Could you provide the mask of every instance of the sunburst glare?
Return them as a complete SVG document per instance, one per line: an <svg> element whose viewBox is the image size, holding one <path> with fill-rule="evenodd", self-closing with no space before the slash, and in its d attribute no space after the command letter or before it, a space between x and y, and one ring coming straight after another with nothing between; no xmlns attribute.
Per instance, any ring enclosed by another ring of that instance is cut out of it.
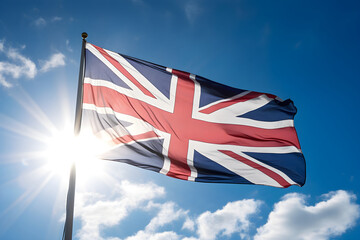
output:
<svg viewBox="0 0 360 240"><path fill-rule="evenodd" d="M107 149L104 144L91 134L84 131L78 136L74 136L70 125L61 131L56 131L46 142L46 148L43 153L43 155L46 160L46 169L51 172L59 176L67 178L71 164L75 161L77 168L77 174L81 180L85 180L89 178L104 174L103 167L103 163L96 157Z"/></svg>
<svg viewBox="0 0 360 240"><path fill-rule="evenodd" d="M99 160L98 155L104 152L107 147L92 134L89 129L83 128L79 136L75 136L72 124L72 109L68 101L66 88L61 88L60 97L61 101L58 105L61 110L55 117L60 120L60 124L54 124L50 118L25 90L20 87L11 89L10 96L30 115L26 115L25 121L19 121L10 116L0 114L0 127L8 131L13 133L21 139L25 139L27 143L32 143L11 155L5 156L2 162L4 164L21 164L23 172L21 172L13 179L4 184L10 185L16 183L21 185L26 191L21 195L0 214L0 217L7 218L2 227L3 231L9 228L42 191L45 187L50 185L58 191L56 199L54 203L54 211L63 211L69 179L70 170L72 163L76 163L76 189L83 189L91 188L98 184L109 186L115 181L106 165L103 161ZM33 122L29 116L33 117ZM118 174L121 176L125 174Z"/></svg>

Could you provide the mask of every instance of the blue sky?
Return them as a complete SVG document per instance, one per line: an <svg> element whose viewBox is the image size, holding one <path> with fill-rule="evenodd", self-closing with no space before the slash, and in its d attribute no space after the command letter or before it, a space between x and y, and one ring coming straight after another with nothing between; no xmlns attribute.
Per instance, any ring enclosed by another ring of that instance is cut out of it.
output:
<svg viewBox="0 0 360 240"><path fill-rule="evenodd" d="M68 169L62 167L63 152L53 146L70 145L61 136L71 136L74 117L81 44L81 34L84 30L89 34L88 41L104 48L196 74L238 88L272 93L284 99L291 98L298 109L295 124L307 165L307 181L304 186L285 189L261 186L193 183L179 180L119 163L101 161L91 166L78 166L74 230L74 239L158 239L210 240L215 239L324 239L355 239L360 235L359 218L359 176L360 159L358 155L360 130L358 104L360 100L360 4L356 1L209 1L202 0L162 1L129 0L113 1L3 1L0 12L0 239L60 239L62 235L68 176Z"/></svg>

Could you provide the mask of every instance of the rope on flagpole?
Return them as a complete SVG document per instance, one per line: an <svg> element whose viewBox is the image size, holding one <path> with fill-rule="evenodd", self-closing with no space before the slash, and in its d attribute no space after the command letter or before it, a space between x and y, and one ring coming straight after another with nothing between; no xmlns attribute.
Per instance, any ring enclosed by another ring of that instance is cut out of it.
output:
<svg viewBox="0 0 360 240"><path fill-rule="evenodd" d="M74 161L73 163L70 172L69 186L67 195L66 210L66 216L62 240L72 240L73 221L74 205L75 194L76 172L76 166ZM76 108L74 128L74 134L76 137L79 133L81 128L82 110L83 90L84 71L85 55L86 39L88 35L85 31L82 34L82 46L80 63L80 67L78 85L77 97Z"/></svg>

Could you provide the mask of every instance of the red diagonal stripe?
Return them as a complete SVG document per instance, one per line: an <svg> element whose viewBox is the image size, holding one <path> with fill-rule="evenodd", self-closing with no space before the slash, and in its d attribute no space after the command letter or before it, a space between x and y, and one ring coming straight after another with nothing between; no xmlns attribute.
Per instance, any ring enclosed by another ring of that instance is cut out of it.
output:
<svg viewBox="0 0 360 240"><path fill-rule="evenodd" d="M155 98L155 96L150 92L135 79L121 64L112 57L103 49L94 45L93 45L111 64L115 67L125 76L142 91L145 95Z"/></svg>
<svg viewBox="0 0 360 240"><path fill-rule="evenodd" d="M283 177L267 168L254 162L239 155L229 150L218 150L221 152L235 159L240 161L245 164L260 171L273 179L277 182L283 187L286 188L292 185L286 181Z"/></svg>
<svg viewBox="0 0 360 240"><path fill-rule="evenodd" d="M148 132L144 133L136 135L130 135L120 136L122 137L112 139L113 142L117 144L125 143L129 143L129 142L142 140L150 138L159 137L155 132Z"/></svg>
<svg viewBox="0 0 360 240"><path fill-rule="evenodd" d="M239 102L243 102L253 99L262 95L266 95L270 98L276 98L276 96L270 94L266 94L257 92L249 92L249 93L243 96L233 99L231 99L227 101L220 102L216 104L204 109L200 111L202 113L209 114L214 112L220 109L230 106Z"/></svg>

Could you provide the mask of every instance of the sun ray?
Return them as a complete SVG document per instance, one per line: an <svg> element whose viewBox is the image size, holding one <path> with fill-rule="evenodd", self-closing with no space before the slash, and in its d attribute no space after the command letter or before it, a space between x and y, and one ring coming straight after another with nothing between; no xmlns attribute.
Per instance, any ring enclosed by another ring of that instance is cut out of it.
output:
<svg viewBox="0 0 360 240"><path fill-rule="evenodd" d="M64 126L69 126L73 124L74 118L73 120L74 115L71 113L74 113L75 109L73 108L71 108L71 106L75 106L75 99L72 100L74 101L70 101L71 97L69 95L68 89L66 85L66 81L60 81L58 87L58 93L61 98L59 98L61 102L60 102L59 106L61 110L61 115Z"/></svg>
<svg viewBox="0 0 360 240"><path fill-rule="evenodd" d="M38 195L47 184L53 176L50 172L47 176L42 182L38 184L34 184L31 188L28 189L19 197L7 208L0 214L0 218L2 219L1 223L1 231L3 232L7 230L16 221L18 217L22 215L22 214ZM40 172L43 170L39 169L35 169L36 172L40 170ZM8 213L11 212L11 214ZM6 221L3 220L6 219Z"/></svg>
<svg viewBox="0 0 360 240"><path fill-rule="evenodd" d="M35 119L44 127L50 132L56 131L56 127L54 125L43 111L39 106L27 92L20 86L16 87L18 88L12 88L9 92L11 97L17 102Z"/></svg>
<svg viewBox="0 0 360 240"><path fill-rule="evenodd" d="M7 116L0 114L0 127L7 130L22 136L24 136L40 142L45 142L46 140L46 135L40 132L35 130L27 125Z"/></svg>
<svg viewBox="0 0 360 240"><path fill-rule="evenodd" d="M36 160L41 156L42 152L43 151L28 151L24 152L20 152L8 154L1 154L0 156L1 160L0 165L13 164L17 163L21 163L25 166L29 165L29 162L32 160Z"/></svg>
<svg viewBox="0 0 360 240"><path fill-rule="evenodd" d="M9 181L2 184L0 188L8 189L15 185L19 185L26 189L23 193L12 202L0 215L1 232L6 231L32 203L50 181L51 179L51 184L56 184L57 193L54 200L52 215L57 217L60 221L60 216L64 214L67 190L71 164L75 161L77 170L76 191L80 191L101 186L101 188L113 186L114 182L118 182L120 176L130 174L127 172L119 172L121 169L115 174L112 166L109 162L99 159L97 156L106 150L106 146L102 144L93 134L82 130L80 135L75 137L73 132L71 108L68 100L66 88L60 88L59 93L61 96L57 98L61 101L56 105L59 109L57 119L61 119L61 126L56 126L51 122L49 118L39 106L29 95L24 89L20 87L12 89L10 94L17 103L36 120L29 123L28 119L20 121L0 113L0 127L12 133L16 136L20 136L25 141L29 139L29 143L34 145L21 145L16 146L18 150L15 154L1 156L2 160L1 164L18 164L23 167L17 177ZM38 130L40 125L44 130ZM19 149L25 149L21 153Z"/></svg>

